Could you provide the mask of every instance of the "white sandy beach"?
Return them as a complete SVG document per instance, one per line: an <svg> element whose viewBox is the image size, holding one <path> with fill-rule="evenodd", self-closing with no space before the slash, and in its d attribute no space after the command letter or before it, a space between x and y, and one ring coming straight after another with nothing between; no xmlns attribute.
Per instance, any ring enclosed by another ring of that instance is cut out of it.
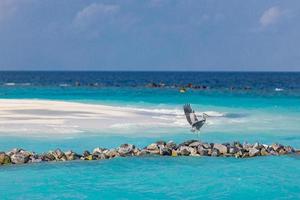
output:
<svg viewBox="0 0 300 200"><path fill-rule="evenodd" d="M0 99L0 135L9 136L24 136L47 137L57 136L68 137L78 134L84 134L88 133L97 134L108 134L112 133L121 134L136 134L146 136L149 134L160 134L180 132L189 133L190 128L180 107L169 108L155 107L149 107L143 108L139 107L113 106L61 101L13 99ZM210 115L206 125L203 128L203 132L207 133L212 132L226 132L231 133L244 131L246 133L264 132L284 134L283 130L289 127L289 132L295 132L300 129L297 116L284 116L271 113L265 113L254 111L242 111L242 113L235 113L235 110L227 110L231 112L216 112L223 108L216 108L212 111L196 110L199 115L204 112ZM280 123L285 120L285 124Z"/></svg>
<svg viewBox="0 0 300 200"><path fill-rule="evenodd" d="M113 131L134 131L134 129L151 127L162 128L166 126L182 127L185 123L183 114L173 117L167 116L162 116L160 111L154 110L140 109L125 107L118 107L102 105L58 101L40 100L27 100L5 99L0 99L0 134L11 135L28 135L45 136L50 134L61 135L67 135L85 132L99 132L104 133L109 130L109 132Z"/></svg>

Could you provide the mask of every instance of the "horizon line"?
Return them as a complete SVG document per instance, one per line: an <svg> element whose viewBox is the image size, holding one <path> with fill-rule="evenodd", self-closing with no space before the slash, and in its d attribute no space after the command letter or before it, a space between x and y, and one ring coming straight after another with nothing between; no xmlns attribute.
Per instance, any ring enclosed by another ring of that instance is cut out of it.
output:
<svg viewBox="0 0 300 200"><path fill-rule="evenodd" d="M300 70L286 70L288 71L280 70L0 70L0 72L184 72L182 73L191 72L216 72L214 73L222 72L226 72L247 73L299 73L300 71Z"/></svg>

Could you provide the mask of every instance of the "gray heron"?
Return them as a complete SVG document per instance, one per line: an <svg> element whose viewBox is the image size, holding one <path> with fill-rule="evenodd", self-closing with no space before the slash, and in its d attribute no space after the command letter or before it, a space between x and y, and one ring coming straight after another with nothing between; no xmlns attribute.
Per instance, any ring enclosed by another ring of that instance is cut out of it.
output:
<svg viewBox="0 0 300 200"><path fill-rule="evenodd" d="M200 120L199 121L195 113L195 111L191 108L190 104L185 104L183 107L186 118L188 122L192 127L191 131L193 132L198 131L196 132L200 131L200 130L205 123L206 121L206 117L208 117L208 115L204 113L202 115L202 119Z"/></svg>

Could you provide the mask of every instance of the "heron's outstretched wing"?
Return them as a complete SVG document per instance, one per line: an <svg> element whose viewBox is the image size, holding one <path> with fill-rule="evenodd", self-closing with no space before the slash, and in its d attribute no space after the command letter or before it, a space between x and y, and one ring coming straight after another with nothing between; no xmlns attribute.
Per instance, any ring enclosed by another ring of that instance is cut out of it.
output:
<svg viewBox="0 0 300 200"><path fill-rule="evenodd" d="M190 105L191 104L187 104L183 106L184 110L184 111L186 118L190 125L192 125L198 121L197 116L195 114L194 109L193 111Z"/></svg>

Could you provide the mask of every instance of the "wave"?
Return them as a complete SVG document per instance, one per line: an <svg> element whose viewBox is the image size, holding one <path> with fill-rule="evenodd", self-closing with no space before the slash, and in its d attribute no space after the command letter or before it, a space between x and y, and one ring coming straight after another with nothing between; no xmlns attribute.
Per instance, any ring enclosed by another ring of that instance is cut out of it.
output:
<svg viewBox="0 0 300 200"><path fill-rule="evenodd" d="M163 108L159 109L155 108L154 109L148 108L143 108L129 107L125 107L133 111L147 113L169 115L177 116L180 115L180 116L184 115L184 113L182 109L169 109ZM205 113L211 117L222 117L226 116L227 113L220 112L216 111L206 111L202 112L196 112L196 114L201 115L201 113Z"/></svg>
<svg viewBox="0 0 300 200"><path fill-rule="evenodd" d="M29 86L32 84L30 83L21 83L7 82L8 83L3 83L4 86L18 86L16 85L25 86Z"/></svg>

